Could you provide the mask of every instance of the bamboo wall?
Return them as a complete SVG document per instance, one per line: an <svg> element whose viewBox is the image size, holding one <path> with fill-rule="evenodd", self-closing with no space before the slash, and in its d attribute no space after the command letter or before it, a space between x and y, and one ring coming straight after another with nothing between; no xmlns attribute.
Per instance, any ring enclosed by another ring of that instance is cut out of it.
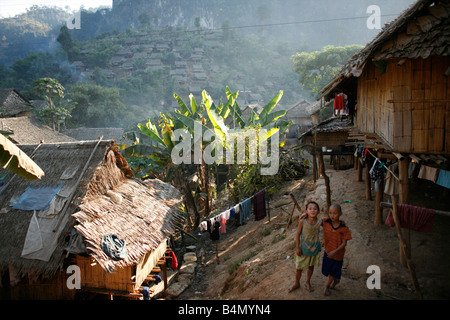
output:
<svg viewBox="0 0 450 320"><path fill-rule="evenodd" d="M3 287L2 290L6 291L2 295L2 299L15 300L73 300L77 291L75 290L68 289L66 281L69 275L66 274L65 270L62 270L58 272L57 271L54 277L47 279L40 279L42 278L34 279L22 278L19 284L12 286Z"/></svg>
<svg viewBox="0 0 450 320"><path fill-rule="evenodd" d="M395 59L389 60L384 74L380 76L380 69L372 62L368 62L362 74L358 80L357 113L356 123L362 132L373 132L384 138L394 151L417 153L450 153L450 80L443 75L450 65L450 57L433 56L426 59L404 59L404 64L398 65L402 59Z"/></svg>
<svg viewBox="0 0 450 320"><path fill-rule="evenodd" d="M112 273L107 273L99 264L91 265L94 260L90 257L77 256L76 261L76 265L80 267L81 275L81 285L82 289L96 289L105 290L107 289L117 291L133 293L134 289L131 278L134 273L133 267L131 266L123 268L118 268Z"/></svg>

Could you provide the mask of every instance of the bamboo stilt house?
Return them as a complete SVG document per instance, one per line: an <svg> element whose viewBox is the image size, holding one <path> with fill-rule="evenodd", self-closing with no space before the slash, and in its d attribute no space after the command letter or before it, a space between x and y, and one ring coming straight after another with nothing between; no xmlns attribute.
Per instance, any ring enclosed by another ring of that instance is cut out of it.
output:
<svg viewBox="0 0 450 320"><path fill-rule="evenodd" d="M110 141L98 141L33 145L21 145L22 149L44 170L45 175L41 180L31 181L12 176L6 179L0 197L0 268L2 279L0 290L1 297L5 299L74 299L77 292L88 291L135 297L135 292L166 252L168 237L174 232L173 217L181 200L181 195L177 189L159 180L142 181L134 179L126 161ZM104 235L114 235L124 242L125 254L117 259L101 244ZM70 266L78 267L81 290L71 289L67 281L72 274Z"/></svg>
<svg viewBox="0 0 450 320"><path fill-rule="evenodd" d="M348 94L356 94L357 106L355 126L363 133L372 133L383 141L383 145L386 149L398 152L443 154L450 153L450 76L450 0L419 0L383 29L366 47L349 59L340 72L321 92L321 96L326 100L332 99L338 90Z"/></svg>

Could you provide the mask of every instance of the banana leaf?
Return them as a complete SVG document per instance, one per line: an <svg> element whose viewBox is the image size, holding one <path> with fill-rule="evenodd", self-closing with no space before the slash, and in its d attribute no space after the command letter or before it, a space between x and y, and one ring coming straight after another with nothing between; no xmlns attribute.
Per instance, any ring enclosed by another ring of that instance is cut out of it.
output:
<svg viewBox="0 0 450 320"><path fill-rule="evenodd" d="M0 162L1 166L5 169L13 172L20 176L25 178L31 180L41 179L45 174L43 170L26 154L21 150L13 143L0 133Z"/></svg>
<svg viewBox="0 0 450 320"><path fill-rule="evenodd" d="M164 145L165 145L164 141L163 140L160 136L156 126L152 124L150 118L149 120L146 124L146 125L139 124L137 125L141 132L160 143Z"/></svg>
<svg viewBox="0 0 450 320"><path fill-rule="evenodd" d="M283 95L283 90L280 90L280 92L265 106L259 116L260 121L264 121L263 119L267 117L270 113L276 106L282 97Z"/></svg>

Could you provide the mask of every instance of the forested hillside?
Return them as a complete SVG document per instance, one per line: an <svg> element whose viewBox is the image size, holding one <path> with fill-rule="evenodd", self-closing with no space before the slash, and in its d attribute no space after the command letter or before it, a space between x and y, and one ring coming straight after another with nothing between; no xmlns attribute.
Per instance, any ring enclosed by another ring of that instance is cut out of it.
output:
<svg viewBox="0 0 450 320"><path fill-rule="evenodd" d="M303 88L299 83L291 59L298 52L320 50L327 45L342 46L358 44L363 45L376 35L379 30L371 30L366 27L368 0L352 1L245 0L212 1L198 0L183 1L179 0L115 0L112 9L80 10L80 29L67 29L66 20L74 14L56 8L32 7L26 13L15 18L1 19L0 74L0 87L15 87L28 98L37 98L32 90L32 81L44 77L56 78L67 90L67 98L81 98L74 112L74 125L106 126L100 119L114 119L113 124L125 127L134 126L134 121L139 121L176 105L173 92L186 99L190 92L198 96L204 88L217 100L225 99L224 87L229 86L233 91L240 90L241 105L267 102L280 90L285 91L280 105L286 110L302 99L313 100L310 90ZM115 102L119 96L129 115L120 112L112 116L110 110L95 110L96 104L85 99L87 92L111 93ZM376 2L381 9L382 23L392 19L410 4L412 0L394 1L380 0ZM102 88L117 90L112 93Z"/></svg>

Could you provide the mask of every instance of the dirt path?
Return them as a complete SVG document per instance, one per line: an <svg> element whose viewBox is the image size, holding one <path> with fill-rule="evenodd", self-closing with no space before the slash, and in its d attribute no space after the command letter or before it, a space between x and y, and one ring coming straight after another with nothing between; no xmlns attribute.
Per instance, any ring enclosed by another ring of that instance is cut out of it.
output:
<svg viewBox="0 0 450 320"><path fill-rule="evenodd" d="M286 230L287 217L293 206L289 194L293 193L299 204L303 207L306 199L317 201L321 207L321 212L325 207L325 187L321 178L315 184L308 175L302 180L289 182L276 194L270 203L271 220L255 221L251 218L246 224L238 227L227 224L227 233L221 235L219 242L219 256L220 264L217 264L215 245L209 238L209 233L198 234L197 251L200 256L195 276L190 285L177 299L190 299L209 300L213 299L258 300L315 300L354 299L361 300L396 299L407 300L416 299L416 294L412 287L408 269L399 265L399 243L394 228L374 225L374 201L365 200L364 182L358 182L354 169L343 171L328 170L332 193L332 202L341 204L343 211L343 219L349 227L353 238L348 244L344 263L341 283L332 292L330 296L323 296L323 289L326 279L321 273L320 266L315 270L312 279L313 292L309 292L302 288L288 292L294 281L295 271L292 257L295 250L295 236L299 212L295 211L293 224ZM450 219L436 216L434 231L428 234L411 232L412 255L424 299L450 299L450 276L447 271L450 266L450 235L447 231L450 226ZM381 276L381 289L368 289L366 283L369 275L366 268L371 265L380 266ZM303 286L305 275L300 282Z"/></svg>

